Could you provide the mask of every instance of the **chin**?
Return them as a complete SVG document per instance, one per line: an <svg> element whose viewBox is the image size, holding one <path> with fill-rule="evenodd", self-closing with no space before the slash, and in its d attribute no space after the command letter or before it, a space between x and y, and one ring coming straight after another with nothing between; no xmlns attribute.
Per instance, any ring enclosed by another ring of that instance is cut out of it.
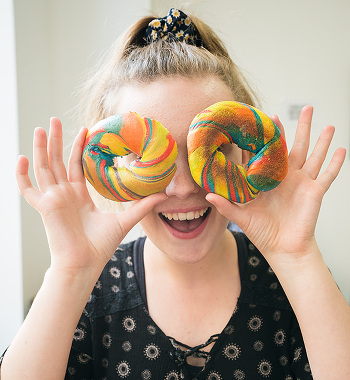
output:
<svg viewBox="0 0 350 380"><path fill-rule="evenodd" d="M196 264L203 260L220 245L221 238L227 228L228 220L219 214L216 210L211 207L205 207L198 211L191 211L180 213L179 214L186 214L182 216L183 220L172 219L176 213L164 212L152 213L145 217L141 224L144 231L153 244L161 251L177 263L186 264Z"/></svg>
<svg viewBox="0 0 350 380"><path fill-rule="evenodd" d="M172 258L175 262L185 264L195 264L199 263L204 260L214 252L215 248L215 242L204 242L203 240L203 244L199 244L195 242L192 244L186 243L174 248L165 246L163 251L167 256Z"/></svg>

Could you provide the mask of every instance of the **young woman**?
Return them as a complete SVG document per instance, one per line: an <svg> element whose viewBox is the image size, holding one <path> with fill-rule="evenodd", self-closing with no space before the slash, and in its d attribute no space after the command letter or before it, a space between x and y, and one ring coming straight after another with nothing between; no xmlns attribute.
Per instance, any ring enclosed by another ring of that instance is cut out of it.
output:
<svg viewBox="0 0 350 380"><path fill-rule="evenodd" d="M289 171L284 181L276 188L243 205L235 204L215 194L209 194L195 183L189 170L186 141L189 126L194 116L207 107L222 100L236 100L253 105L254 97L217 36L203 23L172 8L167 17L159 19L145 18L132 27L110 59L95 75L89 85L89 125L114 114L132 111L160 121L170 132L178 145L177 172L164 191L136 202L124 212L114 213L99 210L91 200L82 170L81 157L87 129L83 128L76 137L67 172L62 159L62 129L58 119L51 118L48 144L44 130L36 129L34 137L34 166L38 189L33 186L28 176L28 159L20 157L17 170L18 185L24 197L42 216L50 246L51 264L40 290L21 329L4 356L1 371L1 379L217 379L350 379L350 310L325 265L313 234L323 196L339 172L345 157L345 149L338 148L325 172L320 172L335 129L330 125L324 129L309 158L307 158L313 107L305 106L300 115L295 140L289 156ZM243 165L248 161L248 153L229 143L222 148L227 158ZM130 243L120 244L128 231L139 221L147 236ZM229 221L236 223L244 232L231 232L227 227ZM123 159L126 166L134 158L130 155ZM277 117L273 117L276 124L284 130Z"/></svg>

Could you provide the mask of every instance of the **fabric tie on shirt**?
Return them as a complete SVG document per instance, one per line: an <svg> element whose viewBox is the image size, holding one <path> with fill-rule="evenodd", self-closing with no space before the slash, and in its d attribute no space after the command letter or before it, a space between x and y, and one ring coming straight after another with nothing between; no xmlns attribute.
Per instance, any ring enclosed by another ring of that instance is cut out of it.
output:
<svg viewBox="0 0 350 380"><path fill-rule="evenodd" d="M174 359L176 363L180 366L186 361L187 357L192 356L196 357L203 358L207 361L210 357L209 353L201 350L201 349L206 347L217 340L220 334L215 334L210 337L206 342L200 345L193 347L187 345L178 341L171 337L168 337L172 344L175 349L169 353ZM187 350L181 350L179 346L185 347Z"/></svg>

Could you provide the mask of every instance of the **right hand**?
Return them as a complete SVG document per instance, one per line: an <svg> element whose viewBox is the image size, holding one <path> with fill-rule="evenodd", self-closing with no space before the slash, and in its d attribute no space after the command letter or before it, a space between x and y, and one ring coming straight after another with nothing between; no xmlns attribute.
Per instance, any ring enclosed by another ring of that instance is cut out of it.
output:
<svg viewBox="0 0 350 380"><path fill-rule="evenodd" d="M60 121L56 118L50 118L50 132L48 142L45 130L37 128L34 134L34 170L38 188L33 186L28 174L29 161L25 156L20 156L17 164L16 175L19 190L28 203L41 214L47 235L51 254L51 268L66 271L72 274L89 270L99 274L112 256L122 240L131 228L135 225L159 202L165 199L165 194L158 193L138 201L129 209L119 213L105 212L98 209L94 204L89 194L82 168L82 154L87 128L82 128L75 140L72 149L68 167L68 176L63 160L62 126Z"/></svg>

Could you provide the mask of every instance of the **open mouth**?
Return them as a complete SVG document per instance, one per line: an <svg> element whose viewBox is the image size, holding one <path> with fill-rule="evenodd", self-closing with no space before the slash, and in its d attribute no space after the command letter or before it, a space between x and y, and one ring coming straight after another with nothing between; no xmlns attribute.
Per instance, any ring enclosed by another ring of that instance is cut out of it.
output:
<svg viewBox="0 0 350 380"><path fill-rule="evenodd" d="M181 213L159 213L159 215L164 222L170 227L175 230L181 233L190 233L196 230L201 226L208 216L212 208L208 207L203 209L199 210Z"/></svg>

